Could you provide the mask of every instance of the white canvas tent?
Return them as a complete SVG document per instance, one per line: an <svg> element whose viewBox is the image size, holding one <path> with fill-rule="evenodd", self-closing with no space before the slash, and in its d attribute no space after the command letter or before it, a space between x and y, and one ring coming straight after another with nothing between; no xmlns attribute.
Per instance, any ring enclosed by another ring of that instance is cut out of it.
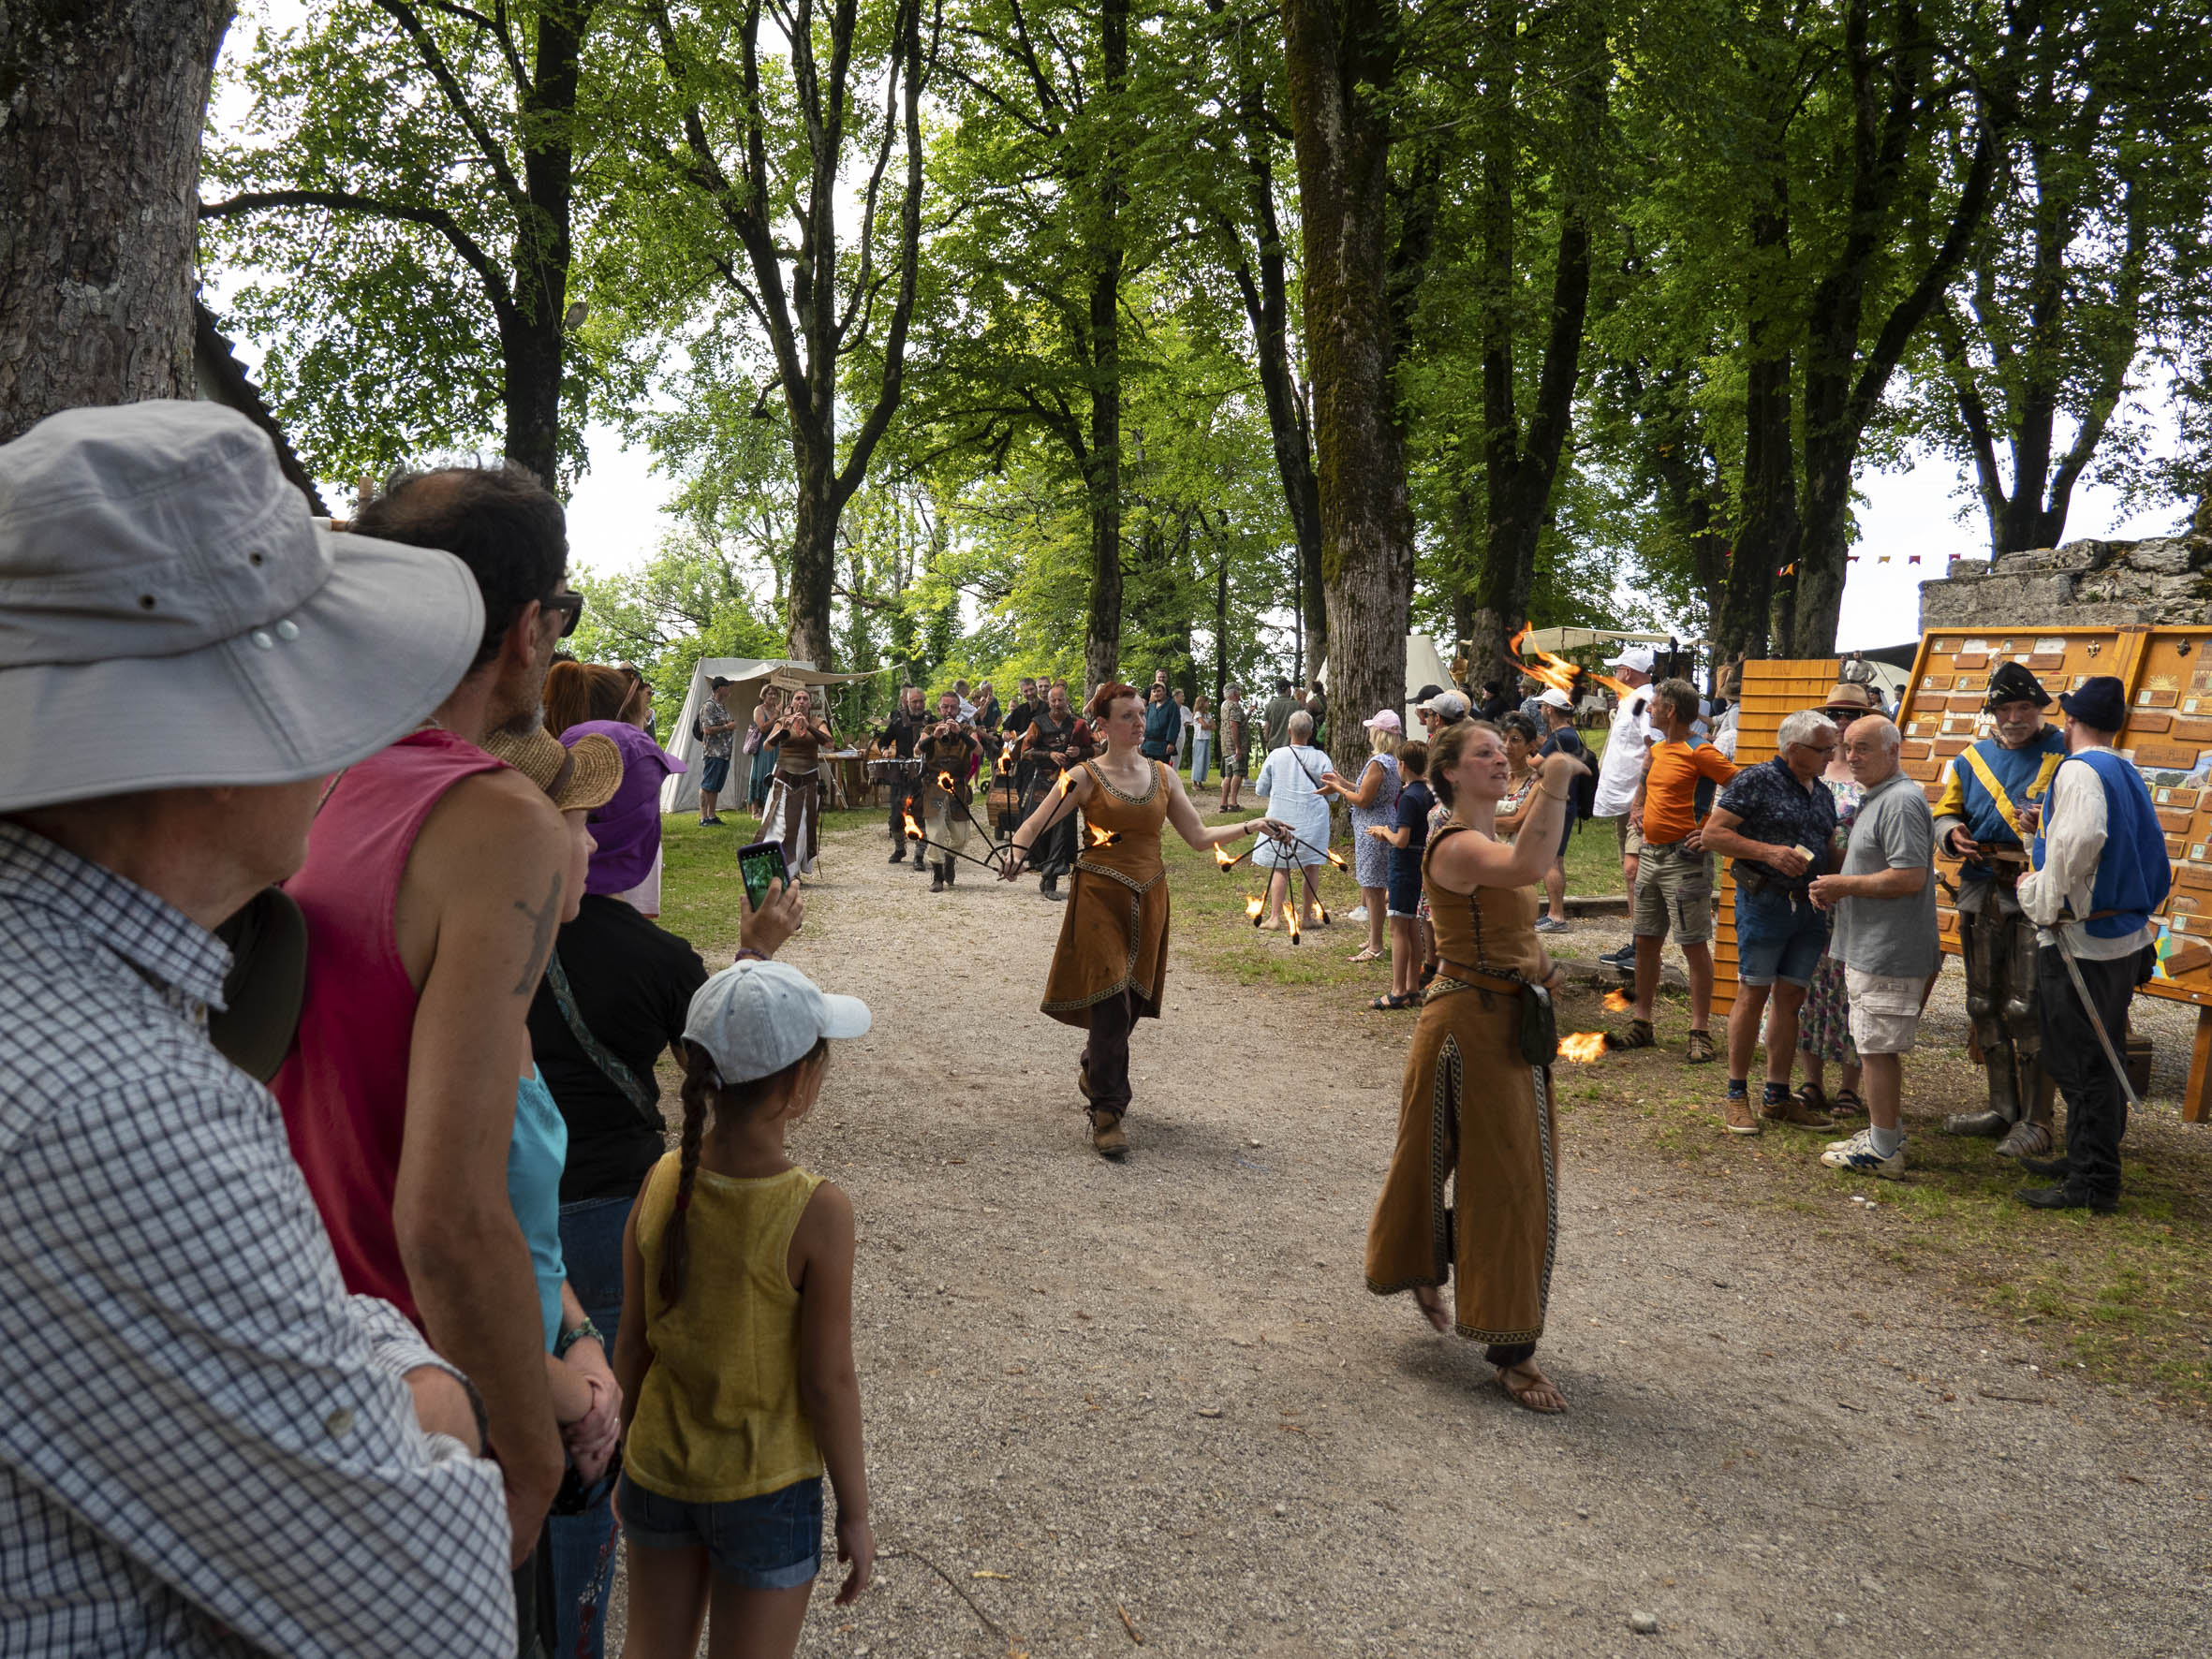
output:
<svg viewBox="0 0 2212 1659"><path fill-rule="evenodd" d="M1419 691L1428 685L1449 690L1453 683L1448 666L1430 638L1411 633L1407 637L1403 706L1400 712L1405 731L1418 736L1422 729L1413 712ZM1329 720L1333 727L1345 715L1364 721L1375 711L1350 712L1335 707L1333 697ZM1329 683L1328 668L1325 664L1320 677L1326 687Z"/></svg>
<svg viewBox="0 0 2212 1659"><path fill-rule="evenodd" d="M693 735L693 722L709 694L711 678L718 676L732 682L739 695L727 699L726 706L743 727L749 723L763 688L772 676L781 673L817 686L839 685L869 678L870 674L825 672L789 659L702 658L696 666L684 704L673 726L662 739L664 748L686 764L686 771L669 775L663 782L660 805L664 814L690 810L697 807L702 742ZM737 802L742 796L744 769L750 764L747 756L732 754L732 785L725 789L725 798ZM843 730L833 719L833 729L842 744L849 742L855 734Z"/></svg>

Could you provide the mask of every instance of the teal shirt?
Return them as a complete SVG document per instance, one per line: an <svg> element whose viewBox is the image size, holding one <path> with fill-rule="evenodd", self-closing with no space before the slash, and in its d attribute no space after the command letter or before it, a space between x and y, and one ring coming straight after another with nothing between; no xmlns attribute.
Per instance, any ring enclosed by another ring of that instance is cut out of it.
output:
<svg viewBox="0 0 2212 1659"><path fill-rule="evenodd" d="M538 1292L546 1351L553 1351L561 1330L562 1291L566 1277L559 1228L559 1188L568 1145L568 1126L536 1066L529 1077L520 1080L508 1167L509 1196L528 1248Z"/></svg>

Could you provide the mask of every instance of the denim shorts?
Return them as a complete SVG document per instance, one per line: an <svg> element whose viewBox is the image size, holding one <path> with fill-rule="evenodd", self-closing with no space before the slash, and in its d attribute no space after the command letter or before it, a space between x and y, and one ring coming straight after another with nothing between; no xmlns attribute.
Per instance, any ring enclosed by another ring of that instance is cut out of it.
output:
<svg viewBox="0 0 2212 1659"><path fill-rule="evenodd" d="M818 1576L821 1566L822 1482L819 1476L803 1480L771 1492L741 1500L710 1504L691 1503L662 1496L636 1484L627 1472L620 1478L616 1501L625 1537L633 1545L652 1549L702 1548L707 1550L714 1578L747 1590L786 1590L807 1584Z"/></svg>
<svg viewBox="0 0 2212 1659"><path fill-rule="evenodd" d="M1805 894L1779 890L1751 891L1738 885L1734 914L1739 983L1757 987L1779 981L1804 988L1809 985L1828 945L1829 922Z"/></svg>
<svg viewBox="0 0 2212 1659"><path fill-rule="evenodd" d="M719 794L726 784L730 767L730 757L726 755L707 756L703 758L699 785L701 792Z"/></svg>

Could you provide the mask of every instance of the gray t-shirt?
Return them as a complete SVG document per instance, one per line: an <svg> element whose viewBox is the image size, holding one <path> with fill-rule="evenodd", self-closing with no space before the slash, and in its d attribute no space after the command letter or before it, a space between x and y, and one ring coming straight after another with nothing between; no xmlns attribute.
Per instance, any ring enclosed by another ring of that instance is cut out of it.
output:
<svg viewBox="0 0 2212 1659"><path fill-rule="evenodd" d="M1934 840L1932 813L1921 785L1900 772L1864 794L1853 821L1841 872L1845 875L1873 874L1894 869L1917 869L1929 874L1918 892L1899 898L1847 897L1836 906L1830 953L1848 966L1877 976L1921 977L1934 971L1939 960L1936 889L1932 873Z"/></svg>

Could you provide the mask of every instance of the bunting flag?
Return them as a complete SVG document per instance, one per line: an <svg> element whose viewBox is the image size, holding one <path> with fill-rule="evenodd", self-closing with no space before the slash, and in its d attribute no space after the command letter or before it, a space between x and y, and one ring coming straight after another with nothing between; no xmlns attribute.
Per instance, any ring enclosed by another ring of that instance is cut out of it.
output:
<svg viewBox="0 0 2212 1659"><path fill-rule="evenodd" d="M1776 573L1777 577L1782 577L1793 575L1795 570L1794 563L1777 569Z"/></svg>
<svg viewBox="0 0 2212 1659"><path fill-rule="evenodd" d="M1849 555L1847 559L1847 563L1856 563L1860 562L1860 555Z"/></svg>
<svg viewBox="0 0 2212 1659"><path fill-rule="evenodd" d="M1892 562L1892 556L1887 555L1878 556L1878 563L1885 565Z"/></svg>
<svg viewBox="0 0 2212 1659"><path fill-rule="evenodd" d="M1908 564L1916 565L1923 564L1923 558L1919 555L1912 555L1908 557Z"/></svg>

